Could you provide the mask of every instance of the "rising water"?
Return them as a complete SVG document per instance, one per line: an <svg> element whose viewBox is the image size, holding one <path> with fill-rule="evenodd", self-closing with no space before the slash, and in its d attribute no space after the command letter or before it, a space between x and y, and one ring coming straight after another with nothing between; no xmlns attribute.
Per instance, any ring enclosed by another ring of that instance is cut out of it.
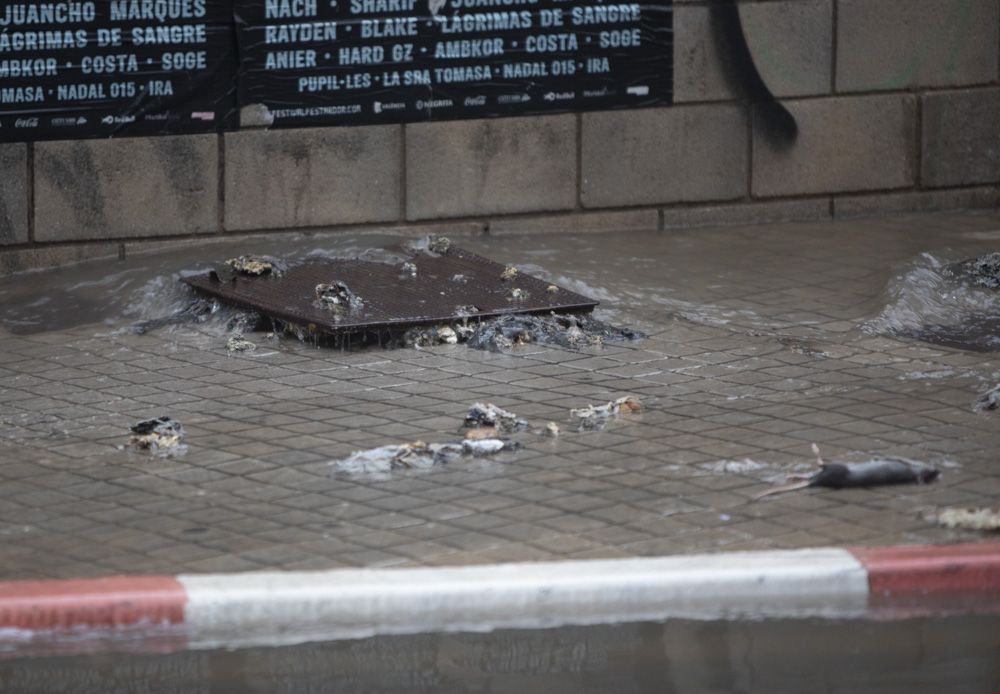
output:
<svg viewBox="0 0 1000 694"><path fill-rule="evenodd" d="M678 321L741 334L843 341L875 334L907 339L920 338L969 349L1000 350L1000 292L968 282L952 270L954 263L995 249L1000 242L1000 232L986 231L923 238L886 230L868 232L861 223L839 230L836 244L823 233L813 234L778 227L717 234L707 232L660 234L589 234L531 237L463 237L454 243L601 301L595 317L653 334ZM0 325L16 335L91 324L106 331L126 329L135 323L172 315L189 305L196 295L178 280L186 274L207 272L213 264L239 254L270 254L294 263L310 258L362 258L395 263L399 256L383 248L400 243L400 236L385 234L293 234L282 237L206 243L161 253L133 255L121 261L98 261L62 269L28 273L0 279ZM826 310L830 288L818 283L828 273L846 277L840 286L845 306L855 307L839 324L855 326L832 335L825 331L830 321L809 307ZM225 310L204 318L202 330L224 335L234 315ZM906 254L912 248L912 259L884 273L870 271L885 259L885 268ZM858 254L857 268L852 268L852 254Z"/></svg>
<svg viewBox="0 0 1000 694"><path fill-rule="evenodd" d="M431 692L482 692L531 694L616 692L620 694L830 692L904 692L911 694L994 692L1000 679L1000 624L995 617L967 617L890 621L784 620L697 622L681 620L539 630L502 630L481 634L463 633L384 637L232 651L183 651L159 654L120 653L0 660L0 689L9 693L125 694L131 692L176 692L209 694Z"/></svg>

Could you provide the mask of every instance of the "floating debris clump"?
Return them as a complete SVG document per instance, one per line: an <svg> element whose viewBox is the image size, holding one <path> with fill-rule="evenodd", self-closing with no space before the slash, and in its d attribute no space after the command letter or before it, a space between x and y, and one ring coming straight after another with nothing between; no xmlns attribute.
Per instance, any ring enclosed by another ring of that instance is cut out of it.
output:
<svg viewBox="0 0 1000 694"><path fill-rule="evenodd" d="M989 410L995 410L1000 408L1000 385L999 385L979 396L973 404L973 411L978 412Z"/></svg>
<svg viewBox="0 0 1000 694"><path fill-rule="evenodd" d="M600 345L607 341L639 340L645 337L644 333L626 328L619 328L603 322L588 315L550 314L545 316L531 315L507 315L480 323L468 338L468 345L475 349L502 352L518 345L529 344L552 344L568 348L578 349L583 347Z"/></svg>
<svg viewBox="0 0 1000 694"><path fill-rule="evenodd" d="M517 268L511 265L507 265L500 275L501 281L511 281L515 279L519 274Z"/></svg>
<svg viewBox="0 0 1000 694"><path fill-rule="evenodd" d="M506 433L526 430L529 425L527 421L519 417L514 413L503 409L491 403L486 404L477 402L471 406L463 422L463 427L467 429L483 429Z"/></svg>
<svg viewBox="0 0 1000 694"><path fill-rule="evenodd" d="M424 469L445 464L461 456L477 457L494 455L507 450L515 450L520 446L516 442L494 438L456 442L428 444L422 441L396 445L389 445L367 450L357 451L346 458L331 463L334 475L384 475L395 470Z"/></svg>
<svg viewBox="0 0 1000 694"><path fill-rule="evenodd" d="M556 437L560 436L561 432L559 425L555 422L549 422L542 431L542 435L550 437Z"/></svg>
<svg viewBox="0 0 1000 694"><path fill-rule="evenodd" d="M599 406L591 405L581 408L575 408L570 411L571 416L577 418L580 430L595 430L603 428L608 419L620 413L639 413L642 408L640 400L633 396L623 396Z"/></svg>
<svg viewBox="0 0 1000 694"><path fill-rule="evenodd" d="M412 278L417 276L418 269L415 263L408 261L401 264L400 268L403 275Z"/></svg>
<svg viewBox="0 0 1000 694"><path fill-rule="evenodd" d="M403 334L403 344L408 347L422 348L445 344L452 345L459 343L463 335L467 334L468 329L464 329L460 326L454 327L445 325L432 327L412 328Z"/></svg>
<svg viewBox="0 0 1000 694"><path fill-rule="evenodd" d="M446 255L451 247L451 242L448 237L435 235L427 235L416 240L410 242L405 245L408 250L434 255Z"/></svg>
<svg viewBox="0 0 1000 694"><path fill-rule="evenodd" d="M245 338L242 333L237 333L230 337L226 344L227 351L231 353L238 352L248 352L256 350L257 346L256 344L246 339Z"/></svg>
<svg viewBox="0 0 1000 694"><path fill-rule="evenodd" d="M336 311L341 311L346 308L351 309L361 308L364 304L363 300L350 289L347 284L341 281L335 281L331 283L316 284L315 293L317 300L322 307Z"/></svg>
<svg viewBox="0 0 1000 694"><path fill-rule="evenodd" d="M183 425L167 416L138 422L130 427L132 434L128 443L135 448L142 450L148 450L157 456L169 456L183 454L186 450L186 446L181 443L184 435Z"/></svg>
<svg viewBox="0 0 1000 694"><path fill-rule="evenodd" d="M442 236L428 236L428 248L432 253L445 254L450 250L451 242L449 238Z"/></svg>
<svg viewBox="0 0 1000 694"><path fill-rule="evenodd" d="M984 531L1000 531L1000 511L987 508L944 508L935 517L937 523L945 527L956 529L964 529Z"/></svg>
<svg viewBox="0 0 1000 694"><path fill-rule="evenodd" d="M165 326L186 324L206 321L209 316L217 312L220 308L217 301L197 298L191 300L185 307L168 316L144 321L133 325L132 330L133 334L141 335Z"/></svg>
<svg viewBox="0 0 1000 694"><path fill-rule="evenodd" d="M287 268L284 262L269 256L257 256L243 255L235 258L231 258L225 261L225 264L230 267L233 271L239 274L251 276L258 276L271 275L276 277L281 275Z"/></svg>

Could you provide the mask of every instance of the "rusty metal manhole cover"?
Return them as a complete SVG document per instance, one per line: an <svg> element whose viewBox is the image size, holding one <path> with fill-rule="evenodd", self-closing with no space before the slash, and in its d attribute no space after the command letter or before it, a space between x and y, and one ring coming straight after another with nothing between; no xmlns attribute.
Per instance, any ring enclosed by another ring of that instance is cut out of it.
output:
<svg viewBox="0 0 1000 694"><path fill-rule="evenodd" d="M334 259L310 260L290 268L278 276L249 276L236 274L231 278L220 279L212 273L183 279L187 284L226 303L256 311L266 316L302 326L314 325L316 331L333 335L452 322L468 317L473 320L511 314L591 311L599 302L520 272L510 280L501 279L505 266L468 251L452 246L446 253L438 255L416 251L395 249L404 260L417 266L413 276L399 263L375 262L358 259ZM317 285L343 282L362 302L356 307L335 312L317 299ZM511 297L515 289L525 294L521 299Z"/></svg>

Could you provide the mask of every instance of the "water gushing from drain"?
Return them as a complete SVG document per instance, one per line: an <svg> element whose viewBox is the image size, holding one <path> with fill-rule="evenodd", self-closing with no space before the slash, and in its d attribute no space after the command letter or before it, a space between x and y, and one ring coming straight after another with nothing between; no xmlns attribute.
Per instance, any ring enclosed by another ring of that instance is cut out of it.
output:
<svg viewBox="0 0 1000 694"><path fill-rule="evenodd" d="M885 308L874 318L864 323L860 328L868 334L910 337L924 341L978 351L1000 351L1000 292L985 282L986 276L975 272L975 261L958 262L941 255L923 253L889 281L886 291L888 298Z"/></svg>

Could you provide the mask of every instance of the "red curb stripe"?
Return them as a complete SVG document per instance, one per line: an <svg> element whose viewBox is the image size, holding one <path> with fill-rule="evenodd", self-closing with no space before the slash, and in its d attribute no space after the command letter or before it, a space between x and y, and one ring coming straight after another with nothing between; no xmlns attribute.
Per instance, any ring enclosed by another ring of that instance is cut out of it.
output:
<svg viewBox="0 0 1000 694"><path fill-rule="evenodd" d="M76 627L115 627L140 623L177 624L184 622L184 607L187 601L186 591L175 578L158 576L121 576L91 579L0 582L0 628L13 628L31 630L62 629Z"/></svg>
<svg viewBox="0 0 1000 694"><path fill-rule="evenodd" d="M847 548L862 563L868 572L870 595L873 600L941 594L977 594L1000 593L1000 543L948 545L911 545L877 548Z"/></svg>

